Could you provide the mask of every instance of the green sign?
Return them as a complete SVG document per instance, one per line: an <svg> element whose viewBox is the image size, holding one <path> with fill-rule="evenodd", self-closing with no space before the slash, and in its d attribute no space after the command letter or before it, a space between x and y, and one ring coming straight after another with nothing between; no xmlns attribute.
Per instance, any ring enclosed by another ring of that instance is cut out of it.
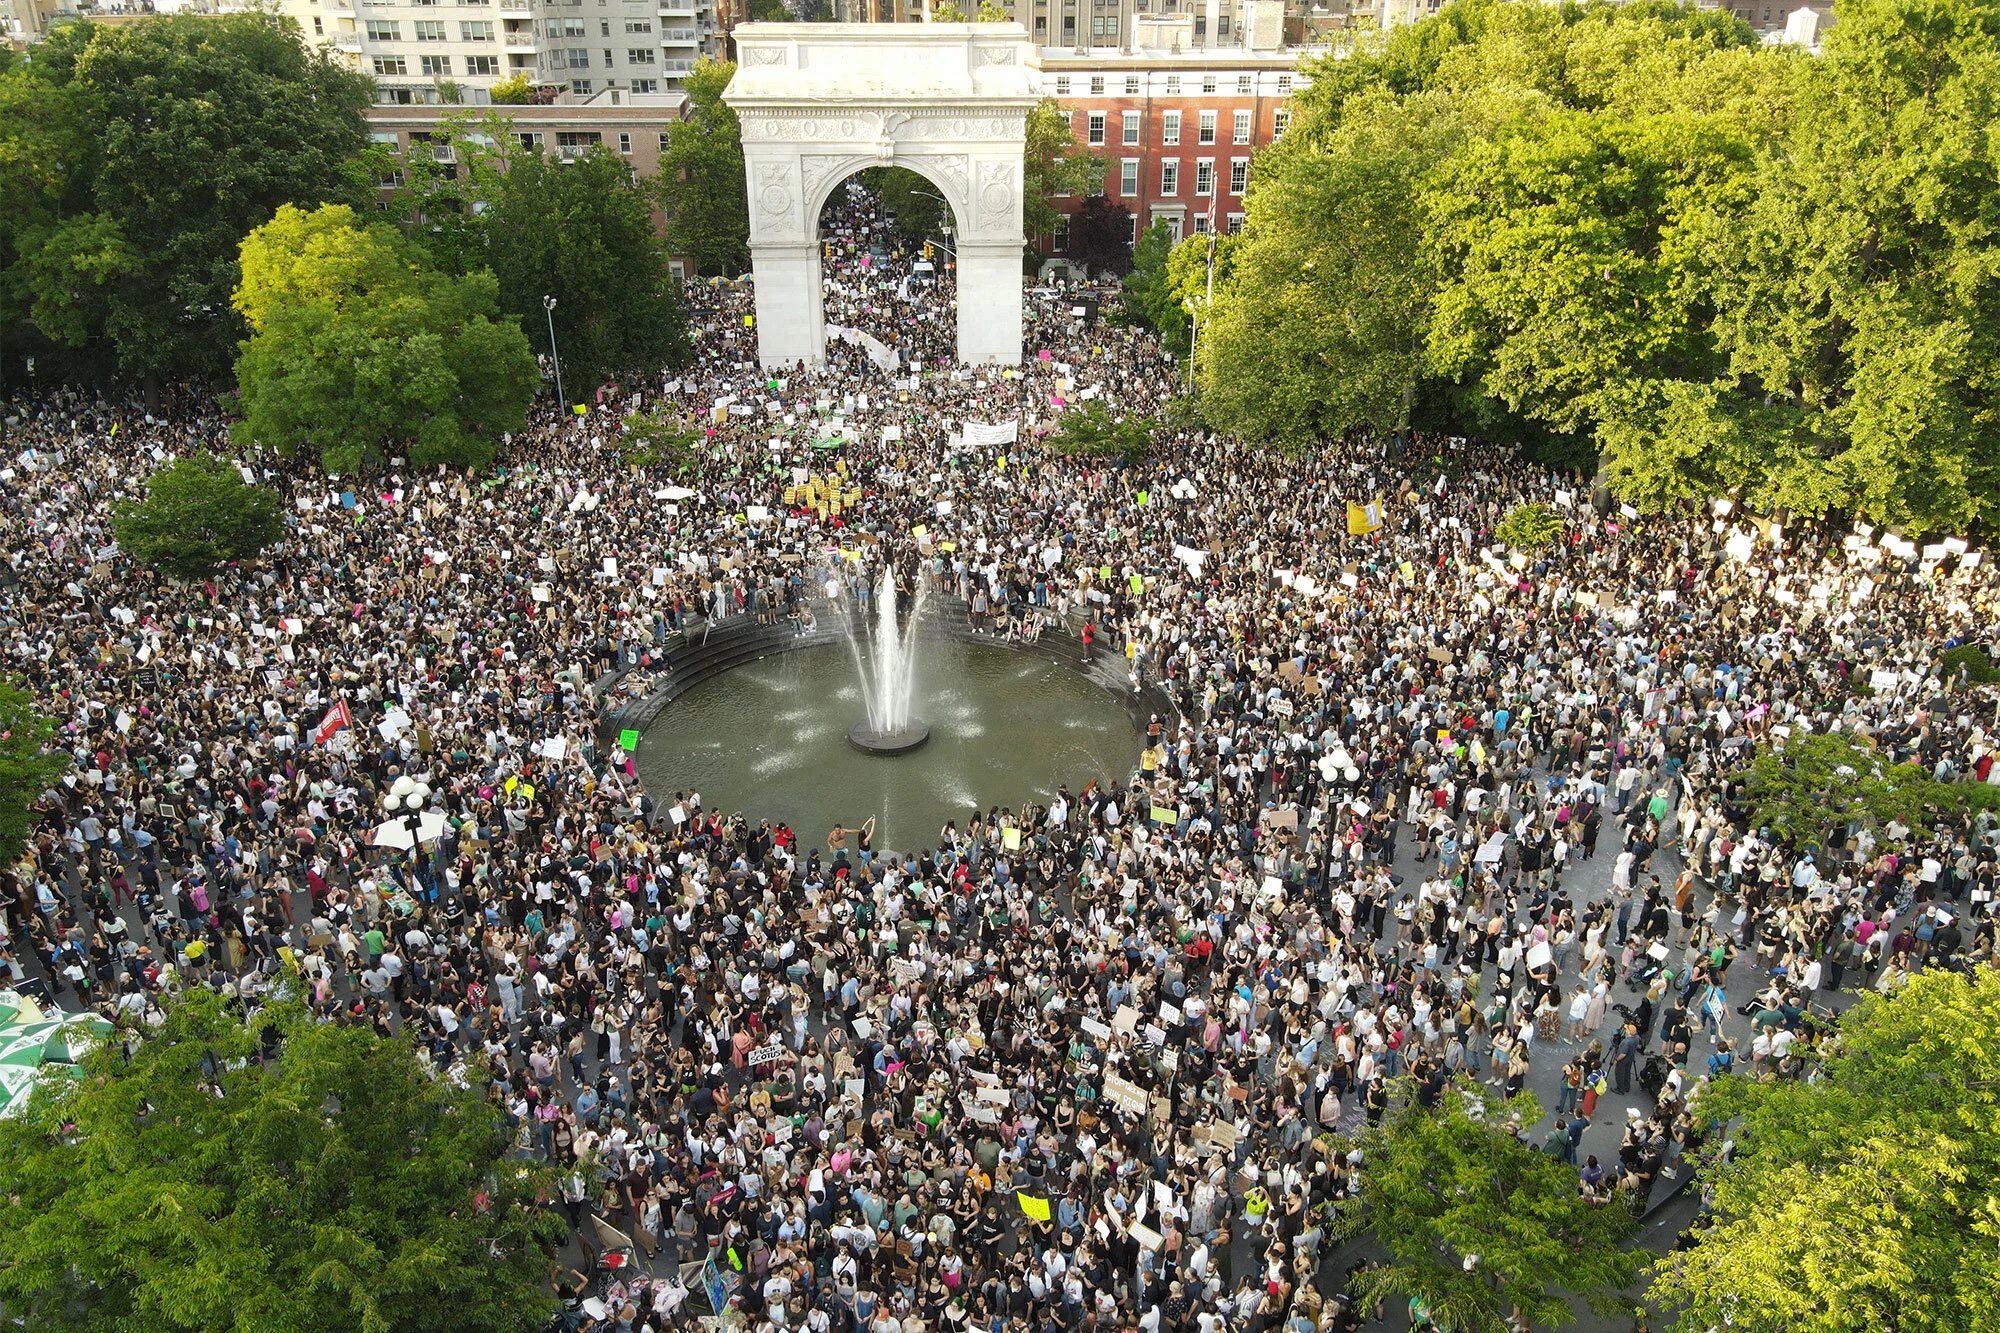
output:
<svg viewBox="0 0 2000 1333"><path fill-rule="evenodd" d="M621 748L629 752L635 751L640 738L640 733L635 729L623 729L619 734L618 741Z"/></svg>

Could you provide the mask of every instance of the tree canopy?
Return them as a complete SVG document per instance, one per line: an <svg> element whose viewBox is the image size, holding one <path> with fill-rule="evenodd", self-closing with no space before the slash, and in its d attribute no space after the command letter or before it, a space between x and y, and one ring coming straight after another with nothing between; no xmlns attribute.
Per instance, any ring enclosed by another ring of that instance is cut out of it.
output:
<svg viewBox="0 0 2000 1333"><path fill-rule="evenodd" d="M64 374L219 380L226 374L242 326L231 306L240 240L284 204L360 198L355 164L367 138L362 113L373 95L370 81L305 48L292 22L263 14L158 18L113 26L80 21L57 24L30 60L0 74L0 341Z"/></svg>
<svg viewBox="0 0 2000 1333"><path fill-rule="evenodd" d="M129 1059L114 1045L86 1055L81 1078L38 1086L23 1115L0 1123L0 1302L27 1330L300 1333L329 1328L395 1333L429 1329L534 1333L554 1311L546 1283L549 1245L564 1233L559 1219L534 1203L542 1178L508 1155L504 1124L483 1093L429 1077L408 1039L384 1039L367 1026L316 1022L291 1003L246 1023L212 993L198 990L170 1005L164 1026L141 1039Z"/></svg>
<svg viewBox="0 0 2000 1333"><path fill-rule="evenodd" d="M1106 170L1104 159L1087 151L1076 141L1071 116L1052 98L1044 98L1027 114L1025 129L1023 199L1024 231L1031 239L1053 233L1061 212L1052 201L1059 196L1088 196L1100 190Z"/></svg>
<svg viewBox="0 0 2000 1333"><path fill-rule="evenodd" d="M19 860L34 826L33 806L60 777L68 762L65 755L47 750L54 733L54 723L37 709L32 694L7 677L0 677L0 867L13 867Z"/></svg>
<svg viewBox="0 0 2000 1333"><path fill-rule="evenodd" d="M1314 60L1289 133L1261 154L1248 191L1243 241L1204 342L1200 378L1214 421L1262 438L1307 437L1422 422L1507 438L1588 441L1616 495L1650 512L1725 493L1802 515L1856 512L1912 531L1965 526L1990 511L2000 480L2000 341L1988 187L2000 166L1986 122L2000 86L2000 0L1972 0L1936 14L1891 0L1843 0L1820 58L1757 42L1734 16L1665 3L1545 6L1464 0L1340 58Z"/></svg>
<svg viewBox="0 0 2000 1333"><path fill-rule="evenodd" d="M1362 1191L1341 1219L1344 1230L1366 1229L1390 1252L1388 1261L1361 1278L1363 1300L1389 1294L1421 1300L1439 1326L1457 1333L1504 1333L1515 1308L1537 1329L1574 1322L1566 1291L1605 1313L1630 1307L1621 1293L1639 1271L1637 1259L1623 1244L1636 1227L1628 1210L1589 1203L1580 1194L1576 1167L1530 1147L1505 1121L1532 1125L1542 1117L1531 1096L1504 1103L1473 1081L1452 1084L1432 1108L1410 1096L1361 1136Z"/></svg>
<svg viewBox="0 0 2000 1333"><path fill-rule="evenodd" d="M329 472L343 475L375 469L397 448L415 465L475 466L490 459L502 433L520 429L540 376L533 355L516 321L499 313L497 283L488 271L455 276L429 269L420 250L386 223L362 224L346 206L328 205L308 213L288 206L242 242L242 280L234 301L252 330L237 364L242 415L238 436L291 453L310 448Z"/></svg>
<svg viewBox="0 0 2000 1333"><path fill-rule="evenodd" d="M735 72L734 63L703 57L684 81L687 109L682 119L668 127L668 143L661 157L658 187L667 222L667 247L673 253L689 257L701 272L734 276L748 264L749 223L746 179L739 118L721 98Z"/></svg>
<svg viewBox="0 0 2000 1333"><path fill-rule="evenodd" d="M1691 1250L1662 1258L1652 1291L1663 1307L1680 1309L1678 1328L1695 1333L1719 1326L1749 1333L1845 1333L1864 1328L1894 1328L1907 1333L1947 1333L1991 1328L2000 1303L2000 1268L1992 1260L2000 1233L2000 1079L2000 975L1983 967L1970 977L1936 969L1919 972L1891 996L1867 994L1839 1021L1838 1036L1813 1079L1762 1083L1736 1076L1712 1084L1698 1105L1704 1117L1734 1125L1735 1152L1700 1166L1714 1221Z"/></svg>
<svg viewBox="0 0 2000 1333"><path fill-rule="evenodd" d="M1895 820L1910 828L1924 828L1940 817L1956 822L1981 809L2000 809L2000 789L1978 782L1938 781L1918 763L1887 764L1871 744L1849 734L1820 732L1792 736L1779 743L1761 747L1749 766L1745 782L1750 821L1789 843L1805 847L1822 846L1829 831L1855 825L1881 829Z"/></svg>
<svg viewBox="0 0 2000 1333"><path fill-rule="evenodd" d="M558 298L552 314L565 381L580 393L619 374L645 375L686 364L691 353L686 316L652 220L652 202L621 156L601 145L576 159L560 163L536 152L517 153L499 179L491 207L479 214L490 239L485 253L498 283L501 311L516 317L537 352L549 352L544 296Z"/></svg>
<svg viewBox="0 0 2000 1333"><path fill-rule="evenodd" d="M284 536L283 507L275 491L246 483L235 464L209 454L198 454L174 460L148 478L144 500L118 504L112 519L118 543L136 560L179 578L201 578L227 562L248 559Z"/></svg>

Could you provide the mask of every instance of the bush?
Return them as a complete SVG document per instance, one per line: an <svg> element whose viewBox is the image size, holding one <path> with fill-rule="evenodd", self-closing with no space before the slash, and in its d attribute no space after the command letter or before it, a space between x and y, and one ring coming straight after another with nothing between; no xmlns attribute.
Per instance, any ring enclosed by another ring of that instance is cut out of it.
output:
<svg viewBox="0 0 2000 1333"><path fill-rule="evenodd" d="M1968 681L1973 684L1986 684L2000 681L2000 669L1995 666L1983 645L1965 644L1945 651L1942 661L1943 675L1947 685L1952 684L1963 667Z"/></svg>
<svg viewBox="0 0 2000 1333"><path fill-rule="evenodd" d="M246 484L234 464L207 453L179 459L156 472L148 481L145 500L116 505L112 525L120 546L137 561L180 579L202 578L227 562L250 559L285 534L279 497L267 488Z"/></svg>
<svg viewBox="0 0 2000 1333"><path fill-rule="evenodd" d="M1512 548L1525 552L1544 546L1558 537L1562 529L1562 519L1547 506L1537 503L1516 506L1502 520L1496 530L1496 536Z"/></svg>
<svg viewBox="0 0 2000 1333"><path fill-rule="evenodd" d="M1150 446L1151 431L1147 423L1127 418L1113 418L1101 400L1094 399L1082 406L1068 410L1059 418L1048 442L1051 448L1065 455L1082 457L1113 458L1128 462L1141 458Z"/></svg>

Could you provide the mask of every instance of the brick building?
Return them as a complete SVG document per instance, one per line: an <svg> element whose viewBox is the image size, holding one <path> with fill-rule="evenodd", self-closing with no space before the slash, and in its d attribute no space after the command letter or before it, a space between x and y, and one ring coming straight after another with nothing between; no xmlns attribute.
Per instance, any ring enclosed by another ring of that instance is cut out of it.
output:
<svg viewBox="0 0 2000 1333"><path fill-rule="evenodd" d="M1103 194L1133 214L1133 235L1156 222L1167 222L1177 236L1241 230L1244 196L1253 155L1289 127L1291 94L1305 82L1297 67L1303 51L1279 47L1268 50L1166 50L1067 52L1045 49L1042 54L1043 87L1070 114L1077 142L1106 160ZM1034 238L1046 254L1061 255L1067 250L1066 227L1051 237ZM1081 198L1057 200L1066 213L1073 213L1082 203Z"/></svg>

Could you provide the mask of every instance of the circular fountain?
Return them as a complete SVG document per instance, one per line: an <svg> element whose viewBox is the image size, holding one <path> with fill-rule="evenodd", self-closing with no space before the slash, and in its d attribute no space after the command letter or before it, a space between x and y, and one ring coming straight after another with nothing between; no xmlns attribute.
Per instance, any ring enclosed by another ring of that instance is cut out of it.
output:
<svg viewBox="0 0 2000 1333"><path fill-rule="evenodd" d="M871 650L863 654L861 627L850 624L849 641L859 679L867 716L848 729L848 740L855 748L871 754L890 757L920 748L930 737L930 726L911 712L916 680L916 631L925 596L921 582L906 623L899 625L897 614L898 593L892 569L884 568L873 598L875 621L866 634Z"/></svg>

